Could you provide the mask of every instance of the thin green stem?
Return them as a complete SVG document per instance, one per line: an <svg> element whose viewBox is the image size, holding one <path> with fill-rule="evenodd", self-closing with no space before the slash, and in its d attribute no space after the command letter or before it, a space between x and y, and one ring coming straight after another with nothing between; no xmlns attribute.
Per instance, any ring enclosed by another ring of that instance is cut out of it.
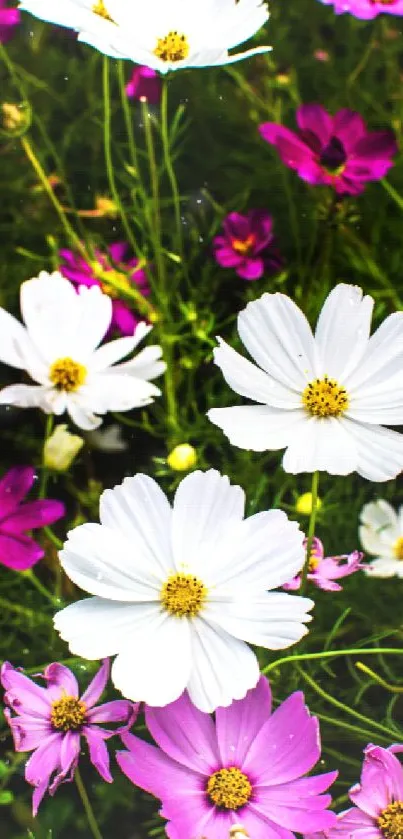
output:
<svg viewBox="0 0 403 839"><path fill-rule="evenodd" d="M371 649L363 648L352 648L340 650L326 651L314 653L305 653L287 656L269 664L263 669L262 673L266 675L270 672L288 663L301 661L324 660L332 658L356 655L364 656L367 655L403 655L403 648L375 648Z"/></svg>
<svg viewBox="0 0 403 839"><path fill-rule="evenodd" d="M12 602L5 598L0 597L0 608L6 610L13 612L33 622L48 622L50 618L40 611L41 610L36 611L24 606Z"/></svg>
<svg viewBox="0 0 403 839"><path fill-rule="evenodd" d="M368 667L361 662L356 662L356 668L368 675L378 684L382 687L389 692L397 694L403 694L403 686L393 685L389 683L376 673Z"/></svg>
<svg viewBox="0 0 403 839"><path fill-rule="evenodd" d="M308 570L309 572L309 565L314 535L315 535L315 529L318 506L319 471L315 471L312 476L311 493L311 502L312 506L309 520L306 549L306 557L304 567L302 571L300 593L302 593L306 585Z"/></svg>
<svg viewBox="0 0 403 839"><path fill-rule="evenodd" d="M119 211L121 219L127 238L136 254L139 253L137 244L131 228L117 189L112 159L111 114L110 80L109 65L109 60L107 56L103 56L103 94L104 116L104 150L106 170L110 191L113 199Z"/></svg>
<svg viewBox="0 0 403 839"><path fill-rule="evenodd" d="M96 818L80 773L78 767L75 771L74 778L87 818L90 829L94 839L102 839L102 835L96 820Z"/></svg>
<svg viewBox="0 0 403 839"><path fill-rule="evenodd" d="M51 435L53 430L54 424L54 415L50 414L47 417L46 422L44 440L43 454L42 459L42 465L39 485L38 498L40 499L44 499L46 495L48 476L49 478L49 471L45 463L44 456L44 448L48 439Z"/></svg>
<svg viewBox="0 0 403 839"><path fill-rule="evenodd" d="M185 269L181 215L180 196L176 176L172 162L169 136L168 117L168 87L169 83L168 79L164 76L162 85L161 106L161 135L165 168L169 179L173 198L176 232L176 248L180 257L182 268Z"/></svg>
<svg viewBox="0 0 403 839"><path fill-rule="evenodd" d="M37 589L37 591L51 603L53 607L60 608L60 601L58 597L57 597L48 590L35 575L31 569L21 572L25 578L29 580L33 586Z"/></svg>

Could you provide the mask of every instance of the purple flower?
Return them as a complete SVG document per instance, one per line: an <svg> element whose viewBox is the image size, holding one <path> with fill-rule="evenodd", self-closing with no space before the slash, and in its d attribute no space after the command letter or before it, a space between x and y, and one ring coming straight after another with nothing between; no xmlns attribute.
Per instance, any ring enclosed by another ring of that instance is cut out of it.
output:
<svg viewBox="0 0 403 839"><path fill-rule="evenodd" d="M282 260L274 244L275 240L272 232L273 222L271 215L263 210L250 210L246 216L236 212L230 213L223 222L223 234L214 238L213 242L215 258L219 265L226 268L233 268L238 276L249 281L259 279L266 270L273 272L277 271L282 265Z"/></svg>
<svg viewBox="0 0 403 839"><path fill-rule="evenodd" d="M20 466L11 468L0 480L0 564L17 571L23 571L29 569L44 556L44 549L25 532L52 524L65 515L65 507L62 502L55 500L38 500L22 504L21 503L35 481L35 470L29 466Z"/></svg>
<svg viewBox="0 0 403 839"><path fill-rule="evenodd" d="M398 751L403 751L403 745L396 745L385 748L369 744L364 751L364 760L360 782L350 789L349 796L355 806L339 814L336 826L329 833L330 839L386 839L396 839L402 834L403 812L403 767L393 752Z"/></svg>
<svg viewBox="0 0 403 839"><path fill-rule="evenodd" d="M360 19L371 19L382 13L398 15L403 15L403 0L319 0L326 5L333 5L336 14L349 13Z"/></svg>
<svg viewBox="0 0 403 839"><path fill-rule="evenodd" d="M329 185L339 194L359 195L364 189L366 182L383 178L393 164L391 158L397 151L397 145L392 131L369 132L362 118L358 113L345 109L338 111L333 118L318 104L301 105L297 110L296 115L299 133L297 134L279 124L267 122L259 126L259 130L262 137L276 148L284 164L297 171L302 179L312 185Z"/></svg>
<svg viewBox="0 0 403 839"><path fill-rule="evenodd" d="M26 764L25 771L26 781L35 787L33 795L33 812L35 816L46 790L52 795L63 781L71 781L79 760L81 735L86 738L90 760L103 779L109 783L113 781L109 767L109 756L105 741L116 733L124 732L132 725L139 707L126 700L118 700L95 706L109 679L110 664L107 658L80 699L79 688L75 677L69 669L58 663L52 663L45 670L43 676L47 683L46 687L39 686L8 662L4 663L1 669L1 682L5 690L4 701L7 706L4 713L13 735L16 752L34 751ZM123 721L125 725L113 731L99 727L99 723Z"/></svg>
<svg viewBox="0 0 403 839"><path fill-rule="evenodd" d="M161 79L156 71L146 66L136 66L129 81L126 86L126 93L129 98L141 101L146 101L152 104L159 104L161 96Z"/></svg>
<svg viewBox="0 0 403 839"><path fill-rule="evenodd" d="M82 257L67 249L62 249L59 253L64 262L60 267L62 275L78 286L83 285L89 287L95 285L100 286L103 292L109 295L112 299L112 312L111 331L114 327L124 335L133 335L134 331L140 321L125 302L119 299L119 293L108 281L108 275L118 283L123 290L134 284L144 297L150 293L149 285L146 274L142 269L137 269L138 260L134 258L124 261L128 245L122 242L109 246L107 255L96 249L94 253L95 258L92 263L88 262Z"/></svg>
<svg viewBox="0 0 403 839"><path fill-rule="evenodd" d="M146 724L159 747L151 745L130 734L124 734L121 739L130 751L117 753L117 760L122 770L134 784L154 795L162 801L162 814L169 822L165 829L170 839L188 839L195 836L211 839L227 839L235 833L235 826L253 839L293 839L293 831L301 832L328 829L334 825L337 816L326 809L332 800L330 795L321 795L335 779L337 771L304 778L321 756L318 720L310 716L301 692L294 693L271 714L271 694L268 681L262 676L256 687L227 708L217 708L214 723L211 717L195 708L186 693L165 708L145 707Z"/></svg>
<svg viewBox="0 0 403 839"><path fill-rule="evenodd" d="M12 8L8 8L8 0L0 0L0 43L5 43L13 37L14 33L14 29L20 22L20 13L18 9Z"/></svg>
<svg viewBox="0 0 403 839"><path fill-rule="evenodd" d="M313 539L308 571L307 578L318 587L326 591L341 591L342 587L333 580L351 575L365 566L361 562L364 554L356 550L350 554L337 556L325 557L323 544L318 538L314 537ZM301 582L301 575L298 575L289 582L283 585L283 589L288 590L295 590L300 588ZM304 543L305 549L307 544L306 538Z"/></svg>

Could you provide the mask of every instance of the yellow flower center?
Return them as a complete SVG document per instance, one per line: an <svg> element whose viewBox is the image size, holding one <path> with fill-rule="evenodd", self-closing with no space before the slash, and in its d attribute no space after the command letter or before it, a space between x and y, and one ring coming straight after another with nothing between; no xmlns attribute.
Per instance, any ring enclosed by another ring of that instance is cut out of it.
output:
<svg viewBox="0 0 403 839"><path fill-rule="evenodd" d="M230 810L237 810L245 805L250 799L252 792L252 786L247 776L236 767L230 767L221 769L213 773L208 780L207 784L206 791L212 803L218 807Z"/></svg>
<svg viewBox="0 0 403 839"><path fill-rule="evenodd" d="M308 573L312 573L316 570L319 565L320 561L312 552L308 563Z"/></svg>
<svg viewBox="0 0 403 839"><path fill-rule="evenodd" d="M69 392L77 391L81 385L85 382L87 375L87 371L85 367L69 357L64 357L54 362L51 366L49 374L49 378L58 390Z"/></svg>
<svg viewBox="0 0 403 839"><path fill-rule="evenodd" d="M177 573L170 576L162 588L160 595L161 602L166 611L177 617L194 617L201 611L207 595L207 590L202 582L196 577L190 574L182 573Z"/></svg>
<svg viewBox="0 0 403 839"><path fill-rule="evenodd" d="M99 0L99 1L95 3L92 7L92 12L97 15L110 22L114 23L112 18L109 14L103 0Z"/></svg>
<svg viewBox="0 0 403 839"><path fill-rule="evenodd" d="M153 53L164 62L178 62L186 59L189 54L189 44L185 35L181 34L176 31L171 31L163 38L159 38L157 41L157 45Z"/></svg>
<svg viewBox="0 0 403 839"><path fill-rule="evenodd" d="M237 239L233 239L231 243L233 250L237 253L241 255L246 255L250 253L256 243L256 236L251 233L247 238L243 240Z"/></svg>
<svg viewBox="0 0 403 839"><path fill-rule="evenodd" d="M54 728L65 732L79 729L85 722L87 709L85 703L78 699L70 695L66 695L52 703L52 708L50 721Z"/></svg>
<svg viewBox="0 0 403 839"><path fill-rule="evenodd" d="M326 376L322 379L316 379L309 383L303 392L302 397L302 403L310 415L324 418L331 417L339 417L347 410L349 403L348 396L345 389L334 380Z"/></svg>
<svg viewBox="0 0 403 839"><path fill-rule="evenodd" d="M399 537L394 544L393 548L393 552L396 559L402 561L403 561L403 537Z"/></svg>
<svg viewBox="0 0 403 839"><path fill-rule="evenodd" d="M396 802L389 804L381 813L377 820L378 826L385 839L403 839L403 801L396 801Z"/></svg>

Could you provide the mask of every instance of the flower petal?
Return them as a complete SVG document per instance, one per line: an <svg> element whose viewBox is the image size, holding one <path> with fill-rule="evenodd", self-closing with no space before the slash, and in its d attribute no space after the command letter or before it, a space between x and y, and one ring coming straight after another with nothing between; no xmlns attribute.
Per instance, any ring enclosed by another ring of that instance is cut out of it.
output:
<svg viewBox="0 0 403 839"><path fill-rule="evenodd" d="M278 408L299 408L301 404L301 395L277 382L257 366L241 356L220 338L218 338L219 346L214 349L214 361L221 370L227 383L235 392L256 402L269 405Z"/></svg>
<svg viewBox="0 0 403 839"><path fill-rule="evenodd" d="M360 422L356 422L345 417L341 421L357 447L357 463L356 470L362 477L374 482L380 482L390 480L400 474L403 468L403 435L389 429Z"/></svg>
<svg viewBox="0 0 403 839"><path fill-rule="evenodd" d="M49 500L38 500L21 505L18 509L8 515L6 519L0 522L0 528L1 532L9 535L17 535L24 531L40 528L54 523L65 515L65 506L61 501Z"/></svg>
<svg viewBox="0 0 403 839"><path fill-rule="evenodd" d="M163 751L131 734L124 734L121 739L130 751L117 751L116 756L117 762L125 775L131 780L133 784L161 799L164 803L172 801L178 801L178 790L180 790L187 807L193 803L193 798L197 799L205 793L202 786L204 780L202 776L191 771L167 756Z"/></svg>
<svg viewBox="0 0 403 839"><path fill-rule="evenodd" d="M294 474L305 472L324 471L334 475L346 475L357 470L358 455L356 438L351 434L345 424L346 420L341 420L333 417L321 418L306 416L305 423L298 428L298 433L289 444L283 459L283 467L285 471Z"/></svg>
<svg viewBox="0 0 403 839"><path fill-rule="evenodd" d="M6 661L1 668L1 683L6 692L4 698L4 702L10 706L15 712L24 714L28 712L30 716L46 720L50 718L51 705L49 696L46 689L38 685Z"/></svg>
<svg viewBox="0 0 403 839"><path fill-rule="evenodd" d="M362 290L356 286L340 283L329 294L322 308L318 321L315 333L315 338L320 354L322 366L321 374L329 376L344 384L347 376L357 368L368 346L372 313L374 301L369 295L363 296Z"/></svg>
<svg viewBox="0 0 403 839"><path fill-rule="evenodd" d="M138 610L151 620L156 610L156 604L142 604L124 603L95 597L85 599L71 604L56 614L54 618L54 626L64 640L68 642L70 648L73 653L89 660L95 660L116 654L123 646L132 628L133 623L136 624Z"/></svg>
<svg viewBox="0 0 403 839"><path fill-rule="evenodd" d="M264 592L259 596L250 595L247 601L239 599L232 602L209 602L202 615L218 628L222 629L230 635L258 646L270 649L284 649L298 641L307 634L307 628L303 623L312 619L306 612L315 605L312 600L282 592Z"/></svg>
<svg viewBox="0 0 403 839"><path fill-rule="evenodd" d="M104 740L104 735L100 729L93 727L85 726L83 729L83 734L87 742L89 749L89 756L91 762L104 781L111 783L114 781L110 771L110 762L108 750Z"/></svg>
<svg viewBox="0 0 403 839"><path fill-rule="evenodd" d="M271 692L269 682L265 677L261 676L255 688L249 691L243 699L233 701L227 708L217 708L215 715L217 738L221 761L223 766L230 765L232 761L241 766L250 747L258 733L269 717L271 712Z"/></svg>
<svg viewBox="0 0 403 839"><path fill-rule="evenodd" d="M108 658L106 658L85 691L81 698L82 701L86 704L87 708L92 709L102 694L107 684L110 674L110 662Z"/></svg>
<svg viewBox="0 0 403 839"><path fill-rule="evenodd" d="M299 432L305 426L307 416L304 410L293 410L288 411L263 405L224 408L218 408L210 409L207 414L208 418L224 432L233 445L249 450L256 451L276 450L287 447L294 438L298 439Z"/></svg>
<svg viewBox="0 0 403 839"><path fill-rule="evenodd" d="M65 694L78 698L79 694L79 690L77 681L71 670L63 665L55 662L47 666L44 671L44 676L46 680L49 691L49 695L53 701L55 699Z"/></svg>
<svg viewBox="0 0 403 839"><path fill-rule="evenodd" d="M174 702L162 708L153 708L146 706L145 712L146 726L159 746L172 759L194 771L206 775L211 774L216 768L220 761L218 752L214 726L211 717L197 709L191 702L186 692Z"/></svg>
<svg viewBox="0 0 403 839"><path fill-rule="evenodd" d="M35 479L35 471L33 467L29 466L16 466L7 471L0 480L0 517L1 519L10 514L19 505L31 488Z"/></svg>

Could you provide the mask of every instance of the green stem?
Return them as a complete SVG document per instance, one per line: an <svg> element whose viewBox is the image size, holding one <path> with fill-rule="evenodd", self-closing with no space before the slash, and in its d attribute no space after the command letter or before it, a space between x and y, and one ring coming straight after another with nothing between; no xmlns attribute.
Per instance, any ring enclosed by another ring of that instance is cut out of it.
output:
<svg viewBox="0 0 403 839"><path fill-rule="evenodd" d="M128 220L117 189L112 158L111 129L111 106L110 89L109 66L109 60L107 56L103 56L103 93L104 115L104 147L105 163L109 186L112 197L119 211L122 223L128 240L134 252L138 255L139 253L138 247Z"/></svg>
<svg viewBox="0 0 403 839"><path fill-rule="evenodd" d="M41 582L35 575L31 569L28 570L21 572L25 578L29 580L42 596L46 598L51 603L53 607L60 608L60 602L59 598L52 594Z"/></svg>
<svg viewBox="0 0 403 839"><path fill-rule="evenodd" d="M48 476L49 478L49 471L44 461L44 449L43 447L42 465L39 485L38 498L40 499L44 499L46 495ZM54 415L49 414L46 419L45 433L44 438L44 447L53 430L54 424Z"/></svg>
<svg viewBox="0 0 403 839"><path fill-rule="evenodd" d="M43 621L48 622L48 616L47 616L39 610L35 611L28 608L15 603L11 602L7 599L0 597L0 608L6 610L13 612L33 622L41 622Z"/></svg>
<svg viewBox="0 0 403 839"><path fill-rule="evenodd" d="M87 818L90 829L94 839L102 839L102 835L98 826L93 809L83 782L79 768L75 770L74 778Z"/></svg>
<svg viewBox="0 0 403 839"><path fill-rule="evenodd" d="M319 471L315 471L312 476L311 493L312 497L311 501L312 505L309 521L306 550L306 557L304 567L302 571L301 580L300 593L303 593L306 586L307 576L309 569L309 565L313 541L315 533L316 518L318 506L317 503L318 499L319 477Z"/></svg>
<svg viewBox="0 0 403 839"><path fill-rule="evenodd" d="M176 230L176 247L181 260L181 264L184 269L186 264L184 257L181 215L180 196L176 176L172 162L170 148L168 121L168 80L165 76L163 79L161 101L161 135L165 167L170 183L173 199Z"/></svg>
<svg viewBox="0 0 403 839"><path fill-rule="evenodd" d="M313 653L305 653L288 656L277 660L266 666L261 672L265 675L283 665L293 662L319 660L356 655L377 655L382 654L399 655L403 655L403 648L376 648L372 649L360 648L347 649Z"/></svg>

